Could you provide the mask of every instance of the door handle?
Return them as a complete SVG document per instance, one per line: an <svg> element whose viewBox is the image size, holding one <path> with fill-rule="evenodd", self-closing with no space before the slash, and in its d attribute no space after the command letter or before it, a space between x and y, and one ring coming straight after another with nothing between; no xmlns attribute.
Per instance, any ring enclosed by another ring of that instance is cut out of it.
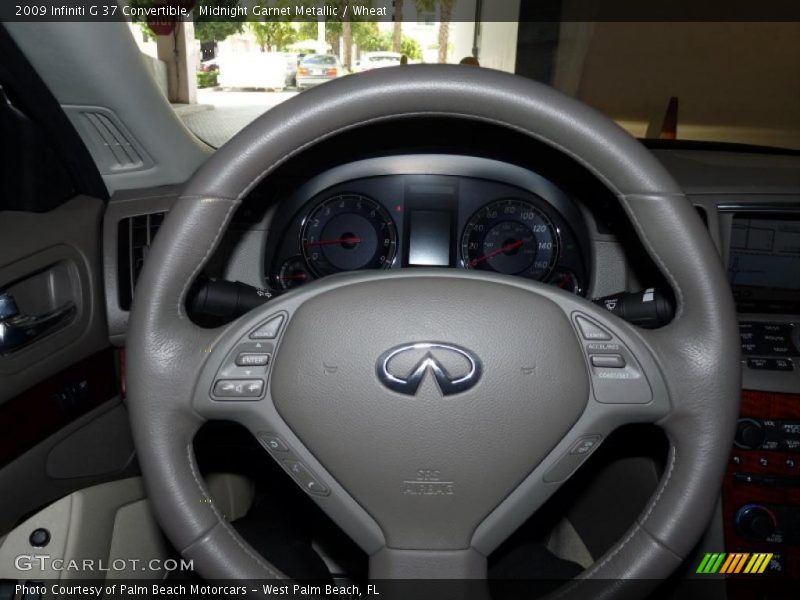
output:
<svg viewBox="0 0 800 600"><path fill-rule="evenodd" d="M31 316L20 313L12 295L7 293L0 293L0 355L10 354L66 326L74 317L77 313L77 309L73 302L68 302L53 310L37 316Z"/></svg>

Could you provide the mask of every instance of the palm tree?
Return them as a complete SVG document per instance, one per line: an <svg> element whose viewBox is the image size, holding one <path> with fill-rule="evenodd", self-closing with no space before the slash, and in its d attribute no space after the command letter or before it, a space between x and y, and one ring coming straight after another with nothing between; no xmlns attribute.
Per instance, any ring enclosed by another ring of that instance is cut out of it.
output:
<svg viewBox="0 0 800 600"><path fill-rule="evenodd" d="M440 11L438 62L443 63L447 62L450 23L452 16L453 10L456 0L438 0Z"/></svg>
<svg viewBox="0 0 800 600"><path fill-rule="evenodd" d="M343 51L342 62L346 69L350 69L352 61L352 32L351 23L348 16L345 21L342 22L342 29Z"/></svg>
<svg viewBox="0 0 800 600"><path fill-rule="evenodd" d="M450 20L457 0L414 0L415 5L417 12L434 12L438 5L439 11L439 18L440 22L438 36L438 63L447 63L450 24Z"/></svg>
<svg viewBox="0 0 800 600"><path fill-rule="evenodd" d="M398 53L401 51L402 37L403 11L404 0L394 0L394 13L393 17L394 21L393 40L393 51Z"/></svg>

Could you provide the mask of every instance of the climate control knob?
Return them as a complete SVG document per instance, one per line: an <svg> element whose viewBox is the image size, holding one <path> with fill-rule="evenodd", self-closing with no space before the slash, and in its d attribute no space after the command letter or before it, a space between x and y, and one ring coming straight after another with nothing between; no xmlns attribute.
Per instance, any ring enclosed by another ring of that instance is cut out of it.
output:
<svg viewBox="0 0 800 600"><path fill-rule="evenodd" d="M765 432L762 424L755 419L745 418L738 421L735 439L735 446L746 449L756 449L761 446L765 439Z"/></svg>
<svg viewBox="0 0 800 600"><path fill-rule="evenodd" d="M763 541L770 537L777 529L777 520L773 512L763 506L753 504L749 504L741 507L736 514L735 519L735 525L740 534L749 539Z"/></svg>

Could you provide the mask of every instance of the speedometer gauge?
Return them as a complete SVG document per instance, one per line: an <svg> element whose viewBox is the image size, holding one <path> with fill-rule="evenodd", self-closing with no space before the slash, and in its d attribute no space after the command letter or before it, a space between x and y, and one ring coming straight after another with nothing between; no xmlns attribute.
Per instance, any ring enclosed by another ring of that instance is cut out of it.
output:
<svg viewBox="0 0 800 600"><path fill-rule="evenodd" d="M315 207L305 220L301 238L302 254L309 268L316 276L321 277L343 271L385 268L391 265L395 257L397 242L397 230L391 215L379 204L366 196L354 194L340 194L329 198Z"/></svg>
<svg viewBox="0 0 800 600"><path fill-rule="evenodd" d="M553 270L559 255L559 239L557 229L547 215L531 203L517 199L503 199L485 205L469 219L462 235L461 244L461 256L465 268L487 270L542 280L546 279Z"/></svg>

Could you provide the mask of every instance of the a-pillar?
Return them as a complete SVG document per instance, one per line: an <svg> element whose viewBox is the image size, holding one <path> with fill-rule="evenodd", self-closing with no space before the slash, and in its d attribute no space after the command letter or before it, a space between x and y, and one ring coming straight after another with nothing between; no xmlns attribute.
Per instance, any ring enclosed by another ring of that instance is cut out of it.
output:
<svg viewBox="0 0 800 600"><path fill-rule="evenodd" d="M173 103L184 103L193 104L197 102L196 68L197 62L193 21L177 22L175 29L172 33L157 36L157 50L158 58L166 63L167 67L168 91L168 100Z"/></svg>

